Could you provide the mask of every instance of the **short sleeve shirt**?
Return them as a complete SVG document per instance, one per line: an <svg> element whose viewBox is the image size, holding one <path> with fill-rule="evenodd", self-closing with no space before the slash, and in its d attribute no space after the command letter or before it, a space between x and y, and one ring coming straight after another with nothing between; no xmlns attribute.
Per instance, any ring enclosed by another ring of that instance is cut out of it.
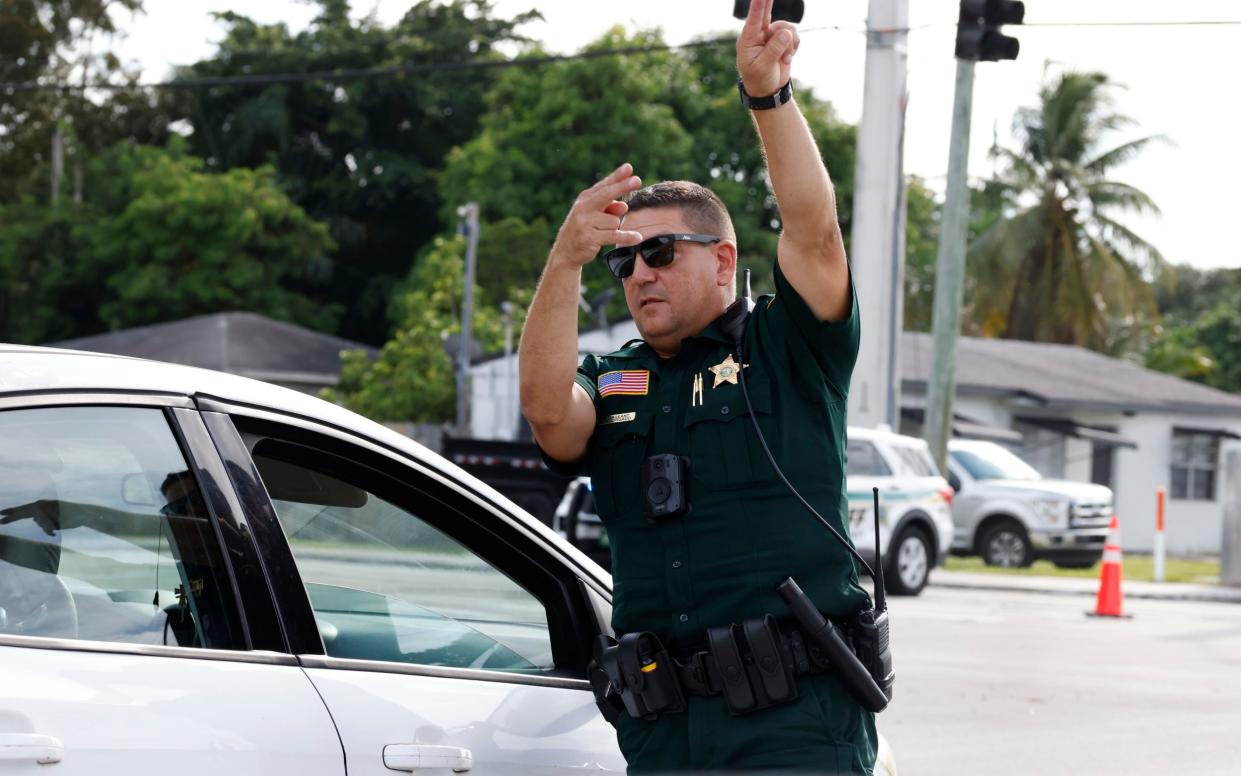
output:
<svg viewBox="0 0 1241 776"><path fill-rule="evenodd" d="M617 633L652 630L671 648L691 649L703 643L705 629L771 613L781 617L790 614L774 588L786 577L793 576L822 612L844 618L864 607L868 598L858 584L858 568L853 558L779 481L756 436L739 383L727 375L734 348L716 321L695 337L687 338L675 358L662 359L642 341L603 356L586 356L575 378L595 402L597 424L584 459L569 467L549 460L556 468L590 475L597 510L607 529L612 550L613 626ZM760 296L746 327L744 370L755 416L780 467L804 497L847 539L849 535L845 474L846 409L850 378L859 347L859 315L852 287L850 312L842 322L820 322L785 278L776 263L774 295ZM641 483L642 462L653 454L676 454L690 458L690 514L657 523L646 518Z"/></svg>

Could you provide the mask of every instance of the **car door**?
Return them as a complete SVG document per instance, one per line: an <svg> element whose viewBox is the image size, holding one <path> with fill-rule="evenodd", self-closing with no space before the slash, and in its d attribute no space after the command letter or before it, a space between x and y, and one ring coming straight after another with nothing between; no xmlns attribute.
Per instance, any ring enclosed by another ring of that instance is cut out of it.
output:
<svg viewBox="0 0 1241 776"><path fill-rule="evenodd" d="M545 774L564 769L625 770L613 731L600 716L584 676L589 644L607 620L608 590L573 566L570 550L544 526L497 508L464 479L419 461L365 435L290 417L246 410L216 402L202 405L213 437L238 478L252 477L258 487L239 484L239 490L263 491L269 499L253 511L267 511L278 535L259 540L275 554L289 550L289 575L304 589L300 602L290 586L280 596L291 629L318 636L303 643L298 657L331 712L343 743L351 774L380 774L436 767L490 774Z"/></svg>
<svg viewBox="0 0 1241 776"><path fill-rule="evenodd" d="M288 652L244 522L200 418L187 397L80 394L0 397L0 774L34 773L91 776L159 774L345 774L343 753L328 712L294 656Z"/></svg>

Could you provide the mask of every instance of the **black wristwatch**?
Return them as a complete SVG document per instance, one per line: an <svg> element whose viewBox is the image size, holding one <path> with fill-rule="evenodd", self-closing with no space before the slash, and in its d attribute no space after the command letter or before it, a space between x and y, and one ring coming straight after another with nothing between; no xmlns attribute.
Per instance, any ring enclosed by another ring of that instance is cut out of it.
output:
<svg viewBox="0 0 1241 776"><path fill-rule="evenodd" d="M739 78L737 84L742 105L751 110L761 110L772 109L784 105L792 99L792 92L791 79L787 82L773 95L761 97L753 97L746 92L743 81Z"/></svg>

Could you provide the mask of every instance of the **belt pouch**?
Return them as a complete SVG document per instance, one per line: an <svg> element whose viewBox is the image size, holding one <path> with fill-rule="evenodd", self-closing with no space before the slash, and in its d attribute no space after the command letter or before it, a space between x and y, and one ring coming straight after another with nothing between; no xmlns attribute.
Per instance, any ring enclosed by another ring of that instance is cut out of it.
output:
<svg viewBox="0 0 1241 776"><path fill-rule="evenodd" d="M655 720L660 713L685 711L686 704L677 679L675 664L655 636L647 632L628 633L621 637L617 653L617 660L624 685L621 695L627 709L632 716L648 720Z"/></svg>
<svg viewBox="0 0 1241 776"><path fill-rule="evenodd" d="M788 645L779 632L775 617L769 614L763 617L743 621L742 627L753 661L746 663L752 686L759 692L758 704L760 708L781 704L798 698L792 655Z"/></svg>
<svg viewBox="0 0 1241 776"><path fill-rule="evenodd" d="M707 635L710 652L717 666L721 682L721 690L731 715L738 715L753 711L757 705L750 684L736 637L734 626L719 626L708 629Z"/></svg>

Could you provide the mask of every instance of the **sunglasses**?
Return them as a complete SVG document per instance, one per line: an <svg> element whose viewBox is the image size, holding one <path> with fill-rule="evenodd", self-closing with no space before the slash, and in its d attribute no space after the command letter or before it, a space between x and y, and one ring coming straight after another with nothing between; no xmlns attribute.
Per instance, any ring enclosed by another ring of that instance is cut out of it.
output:
<svg viewBox="0 0 1241 776"><path fill-rule="evenodd" d="M710 244L719 242L721 238L702 234L674 234L657 235L644 240L636 245L619 247L604 254L602 258L613 276L622 280L633 274L637 256L641 257L648 267L659 268L670 265L675 257L674 245L677 241Z"/></svg>

